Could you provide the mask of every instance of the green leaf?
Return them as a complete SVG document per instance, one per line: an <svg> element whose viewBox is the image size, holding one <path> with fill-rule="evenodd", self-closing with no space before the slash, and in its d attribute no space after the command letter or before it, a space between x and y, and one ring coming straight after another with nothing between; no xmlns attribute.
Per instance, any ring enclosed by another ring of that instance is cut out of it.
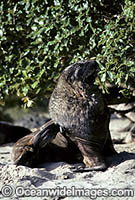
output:
<svg viewBox="0 0 135 200"><path fill-rule="evenodd" d="M101 78L101 82L105 82L106 80L106 73L104 73Z"/></svg>
<svg viewBox="0 0 135 200"><path fill-rule="evenodd" d="M107 73L112 81L114 80L114 76L113 72L109 71L107 71Z"/></svg>
<svg viewBox="0 0 135 200"><path fill-rule="evenodd" d="M35 81L31 86L34 90L35 89L39 83L39 81Z"/></svg>

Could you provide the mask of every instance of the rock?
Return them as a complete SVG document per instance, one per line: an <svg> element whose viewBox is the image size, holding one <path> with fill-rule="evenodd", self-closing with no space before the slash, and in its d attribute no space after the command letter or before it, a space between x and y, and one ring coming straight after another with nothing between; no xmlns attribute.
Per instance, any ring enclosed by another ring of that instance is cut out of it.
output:
<svg viewBox="0 0 135 200"><path fill-rule="evenodd" d="M14 124L16 125L23 126L30 129L37 128L38 128L44 124L48 119L46 116L45 114L45 116L42 114L35 113L35 115L33 112L32 114L28 114L20 119L15 121Z"/></svg>
<svg viewBox="0 0 135 200"><path fill-rule="evenodd" d="M133 111L128 113L124 114L124 118L123 119L123 115L119 114L116 114L115 116L119 118L120 120L121 118L121 123L118 124L118 126L114 126L115 120L114 115L113 116L111 125L112 125L111 129L112 129L114 130L110 130L116 133L116 137L118 136L117 131L119 132L119 138L117 138L117 142L115 138L114 137L114 142L117 143L130 143L134 141L135 141L135 113L133 109ZM127 110L133 107L135 104L118 104L120 105L115 105L111 106L111 107L121 111ZM113 124L113 120L114 118L114 122Z"/></svg>

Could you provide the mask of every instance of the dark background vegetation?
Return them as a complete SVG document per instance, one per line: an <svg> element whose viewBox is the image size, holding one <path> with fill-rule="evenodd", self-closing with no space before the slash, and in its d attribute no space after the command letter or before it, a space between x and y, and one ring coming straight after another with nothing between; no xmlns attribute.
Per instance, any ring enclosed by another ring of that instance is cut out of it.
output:
<svg viewBox="0 0 135 200"><path fill-rule="evenodd" d="M135 0L115 0L111 1L105 0L35 0L1 0L0 3L0 103L3 104L8 95L16 95L21 98L22 101L28 108L37 97L50 95L55 85L60 72L68 65L82 59L90 59L91 57L95 57L99 64L100 68L99 74L100 78L97 83L102 87L103 91L107 91L106 83L115 84L123 94L128 96L134 92L135 84Z"/></svg>

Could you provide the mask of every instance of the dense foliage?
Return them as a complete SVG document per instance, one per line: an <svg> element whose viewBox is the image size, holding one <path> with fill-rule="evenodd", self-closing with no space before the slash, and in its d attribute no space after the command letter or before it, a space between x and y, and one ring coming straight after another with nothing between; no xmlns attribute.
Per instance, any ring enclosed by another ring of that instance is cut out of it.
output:
<svg viewBox="0 0 135 200"><path fill-rule="evenodd" d="M134 0L115 0L111 1L105 0L65 0L1 0L0 3L0 87L1 102L7 95L16 94L22 98L24 102L30 106L31 100L40 95L47 94L51 92L61 71L68 65L82 59L88 59L92 57L96 57L100 66L100 72L99 74L101 78L100 84L104 87L104 83L108 82L117 84L118 86L122 83L125 83L129 89L131 82L134 88L135 60L135 4Z"/></svg>

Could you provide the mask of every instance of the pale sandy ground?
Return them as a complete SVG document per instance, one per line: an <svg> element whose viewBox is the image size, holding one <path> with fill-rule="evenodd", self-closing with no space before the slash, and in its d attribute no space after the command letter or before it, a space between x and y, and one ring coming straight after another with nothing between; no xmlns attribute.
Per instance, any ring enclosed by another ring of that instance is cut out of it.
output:
<svg viewBox="0 0 135 200"><path fill-rule="evenodd" d="M135 200L135 143L133 142L128 144L119 144L115 145L115 149L120 153L118 155L108 158L107 162L109 166L105 172L95 172L73 173L71 167L79 165L79 164L74 165L70 165L66 163L62 162L56 163L49 163L43 164L37 168L32 169L27 167L21 166L16 167L16 166L12 164L11 153L13 144L8 144L0 146L0 188L1 190L0 199L20 199L18 200L27 199L42 199L46 200L51 199L56 200L60 199L69 200L79 200L91 199L106 200ZM111 120L110 127L111 133L113 138L118 140L125 137L129 133L120 132L118 131L125 127L130 123L127 119L119 119L113 118ZM48 192L52 191L53 188L56 194L47 198ZM76 191L80 192L80 198Z"/></svg>

